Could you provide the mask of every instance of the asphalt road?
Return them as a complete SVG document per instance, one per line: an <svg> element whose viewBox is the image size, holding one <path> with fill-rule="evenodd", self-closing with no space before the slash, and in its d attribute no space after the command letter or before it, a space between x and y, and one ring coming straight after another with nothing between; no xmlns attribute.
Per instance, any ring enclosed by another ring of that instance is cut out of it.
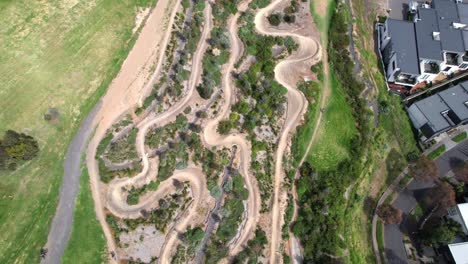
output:
<svg viewBox="0 0 468 264"><path fill-rule="evenodd" d="M403 242L403 235L402 230L407 233L411 228L411 224L407 221L407 217L417 204L416 198L420 192L434 185L434 182L424 182L413 180L406 188L399 193L393 204L396 207L403 211L403 222L399 225L384 225L384 233L385 253L389 264L408 263L406 253ZM439 170L439 175L444 176L457 165L467 160L468 160L468 140L465 140L452 149L437 158L435 162Z"/></svg>
<svg viewBox="0 0 468 264"><path fill-rule="evenodd" d="M81 157L87 142L93 130L94 119L101 105L99 102L81 123L78 131L74 137L70 145L65 158L64 167L64 175L59 198L59 203L56 210L49 233L47 243L45 247L48 251L45 258L40 263L55 264L59 264L70 236L73 219L74 208L75 202L79 188L79 178L81 174Z"/></svg>

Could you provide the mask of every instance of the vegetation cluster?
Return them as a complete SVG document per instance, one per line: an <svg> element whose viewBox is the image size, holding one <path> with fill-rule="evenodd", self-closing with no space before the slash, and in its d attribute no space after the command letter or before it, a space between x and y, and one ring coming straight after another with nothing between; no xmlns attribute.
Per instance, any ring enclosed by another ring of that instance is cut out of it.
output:
<svg viewBox="0 0 468 264"><path fill-rule="evenodd" d="M11 130L7 130L4 134L2 139L0 139L0 170L5 170L7 169L13 171L17 169L18 165L22 164L23 162L31 160L36 157L39 151L39 147L37 141L33 137L23 133L19 133L15 131Z"/></svg>
<svg viewBox="0 0 468 264"><path fill-rule="evenodd" d="M329 31L329 45L327 49L329 56L331 71L339 72L338 80L344 90L348 104L352 107L352 113L358 133L352 138L349 148L351 157L339 163L334 169L323 171L315 171L309 163L305 162L300 169L301 178L297 184L297 190L299 198L299 216L293 227L294 233L304 242L304 261L326 263L333 260L326 254L334 254L345 249L346 245L339 235L344 232L347 206L359 202L362 198L356 195L351 197L349 202L343 195L347 187L359 179L364 168L363 159L366 154L365 149L368 144L369 132L369 117L364 100L359 96L365 85L355 79L353 72L353 66L348 49L349 41L345 19L345 13L341 11L344 7L337 4L337 9L332 16ZM317 237L319 231L321 235Z"/></svg>

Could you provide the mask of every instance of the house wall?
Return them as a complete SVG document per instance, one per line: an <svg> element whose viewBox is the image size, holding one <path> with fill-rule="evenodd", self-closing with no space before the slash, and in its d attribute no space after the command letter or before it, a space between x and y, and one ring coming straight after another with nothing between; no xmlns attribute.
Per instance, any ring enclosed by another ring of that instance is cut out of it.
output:
<svg viewBox="0 0 468 264"><path fill-rule="evenodd" d="M391 82L395 81L395 74L400 70L398 67L398 65L396 59L396 55L394 54L392 54L388 63L386 66L386 72L387 76L386 76L388 81Z"/></svg>
<svg viewBox="0 0 468 264"><path fill-rule="evenodd" d="M380 36L380 48L382 52L386 47L390 40L390 37L388 33L387 26L388 26L388 22L386 21L380 28L379 26Z"/></svg>

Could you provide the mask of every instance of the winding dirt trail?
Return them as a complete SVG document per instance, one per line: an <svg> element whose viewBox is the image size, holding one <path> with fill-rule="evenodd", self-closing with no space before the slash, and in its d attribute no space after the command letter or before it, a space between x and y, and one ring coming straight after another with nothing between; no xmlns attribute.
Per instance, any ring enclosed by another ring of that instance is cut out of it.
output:
<svg viewBox="0 0 468 264"><path fill-rule="evenodd" d="M144 209L148 210L153 209L158 207L158 201L166 195L174 191L175 187L172 183L173 179L182 182L189 182L191 187L193 202L181 221L175 224L174 228L166 236L166 241L159 258L161 263L170 263L172 252L176 247L178 231L185 230L196 213L201 204L205 202L204 197L208 197L209 193L207 189L205 176L200 169L193 168L177 171L168 179L164 181L159 185L158 190L152 193L136 205L128 205L122 187L142 187L156 178L158 163L156 159L150 161L145 145L145 137L149 130L155 127L161 127L175 120L176 116L181 113L190 102L193 97L196 87L201 77L202 59L207 47L207 39L212 28L211 5L207 4L204 11L205 22L201 37L193 58L192 70L188 83L188 90L182 99L164 113L158 114L153 113L149 115L137 125L139 129L136 140L137 151L142 160L142 171L136 176L130 178L120 179L116 179L109 184L107 199L107 208L115 215L122 218L137 218L141 216L140 211Z"/></svg>
<svg viewBox="0 0 468 264"><path fill-rule="evenodd" d="M238 7L238 12L228 20L228 32L231 45L231 51L229 59L223 70L223 77L222 82L224 103L217 117L207 123L202 135L203 140L206 145L218 147L221 146L237 146L240 159L239 172L243 176L246 187L249 193L247 201L247 213L243 220L243 228L239 230L235 240L230 246L229 255L234 256L242 250L242 246L253 236L257 223L261 206L260 193L256 180L250 172L251 147L246 139L246 135L242 134L238 134L220 135L217 131L217 126L221 120L228 118L233 100L233 82L231 73L233 72L236 62L241 58L243 45L237 34L237 21L241 13L246 10L251 0L247 0L240 3Z"/></svg>
<svg viewBox="0 0 468 264"><path fill-rule="evenodd" d="M118 262L117 249L112 232L105 219L104 207L114 215L123 218L137 218L141 216L141 209L150 210L158 207L158 201L166 195L175 191L172 179L190 184L193 201L180 219L166 235L166 240L159 256L160 263L169 263L179 241L178 235L190 225L200 206L206 206L206 199L209 195L206 184L206 178L200 169L192 167L182 170L176 170L172 176L159 185L158 190L142 197L137 205L127 205L124 188L133 187L140 188L157 178L158 158L150 158L144 142L147 132L156 127L161 127L174 121L177 115L193 102L196 86L200 82L202 67L202 59L207 47L207 40L212 27L211 5L207 4L204 11L205 21L201 37L194 55L191 73L188 82L188 87L181 100L162 113L150 113L136 125L139 130L135 141L137 151L142 160L142 171L132 178L113 179L107 187L100 183L98 164L95 158L97 147L107 131L117 119L131 109L135 104L140 103L159 75L165 49L167 45L171 30L167 30L165 37L161 44L155 72L145 78L144 85L140 81L128 80L128 86L140 85L140 90L134 94L128 88L121 85L118 78L113 82L124 92L107 95L103 98L103 110L100 114L100 123L93 138L88 147L87 156L87 164L91 179L91 185L97 216L103 228L107 241L112 263ZM270 263L276 263L282 221L281 200L282 192L281 187L284 175L282 164L282 160L288 145L290 133L294 131L307 107L307 100L296 88L297 82L311 73L304 70L321 60L320 44L312 37L270 28L265 18L283 0L276 0L265 8L260 10L255 17L255 25L260 34L284 37L292 36L299 45L296 52L275 66L275 79L288 90L287 97L287 111L284 126L279 139L275 160L275 168L272 219L272 232L270 242ZM253 235L258 221L261 205L260 192L255 178L250 172L251 146L245 135L236 133L221 136L216 130L221 120L228 118L233 101L234 87L232 76L236 63L242 55L243 45L237 34L237 21L241 13L246 11L251 0L245 0L239 4L237 13L228 19L228 31L231 47L229 61L223 66L222 83L222 93L224 101L216 117L207 121L201 135L204 145L208 147L228 147L237 146L239 158L239 172L243 177L249 194L246 204L246 213L238 233L229 245L229 257L238 254ZM179 0L173 4L167 28L172 28L176 12L180 4ZM171 0L159 0L159 12L166 12L170 6ZM121 72L133 64L125 62ZM316 125L320 123L321 115Z"/></svg>
<svg viewBox="0 0 468 264"><path fill-rule="evenodd" d="M277 263L277 258L280 257L278 252L279 240L281 233L281 227L283 218L280 206L281 186L283 182L284 174L282 162L289 141L289 137L299 123L307 108L307 101L301 92L296 89L296 85L298 81L306 76L303 70L304 67L310 70L310 66L318 62L321 58L321 47L317 40L311 37L298 34L290 31L288 32L273 28L269 24L266 19L268 15L272 13L283 0L276 0L269 5L258 12L255 18L255 23L257 31L261 34L284 37L293 37L299 46L296 52L276 65L275 70L275 79L288 90L287 97L287 103L288 107L284 126L279 140L275 160L274 192L273 197L273 206L271 216L272 229L270 243L270 258L269 263Z"/></svg>
<svg viewBox="0 0 468 264"><path fill-rule="evenodd" d="M144 85L149 79L152 80L154 75L158 75L161 68L163 57L163 53L157 51L165 50L170 38L171 30L177 10L180 4L180 0L175 1L167 0L159 0L147 20L133 48L122 66L121 70L110 86L106 94L102 100L102 107L96 117L95 120L97 127L94 135L88 146L86 154L86 161L90 178L91 188L97 217L103 229L107 242L110 263L117 263L115 256L117 248L111 231L106 221L101 195L98 165L95 158L97 149L99 143L105 135L108 128L121 116L141 100L141 94L145 94L149 86ZM156 62L157 64L157 71L151 73L151 69Z"/></svg>

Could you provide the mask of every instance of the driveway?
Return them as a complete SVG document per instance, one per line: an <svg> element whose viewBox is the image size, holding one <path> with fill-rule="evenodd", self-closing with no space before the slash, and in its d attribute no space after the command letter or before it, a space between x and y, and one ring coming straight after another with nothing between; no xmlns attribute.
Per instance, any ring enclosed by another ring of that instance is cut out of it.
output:
<svg viewBox="0 0 468 264"><path fill-rule="evenodd" d="M385 253L389 264L409 263L408 262L403 242L403 235L402 230L408 233L412 228L411 224L407 221L409 213L417 206L417 201L415 197L424 190L433 186L434 182L425 182L413 180L406 188L399 192L397 197L392 204L403 212L403 222L399 225L384 225L384 235ZM439 170L439 176L444 176L452 170L456 166L468 160L468 140L465 140L452 149L446 152L438 158L437 158L435 162Z"/></svg>
<svg viewBox="0 0 468 264"><path fill-rule="evenodd" d="M461 164L465 161L468 160L468 140L465 140L452 149L451 149L445 153L436 160L436 164L439 170L439 173L441 176L445 175L450 171L457 166Z"/></svg>

